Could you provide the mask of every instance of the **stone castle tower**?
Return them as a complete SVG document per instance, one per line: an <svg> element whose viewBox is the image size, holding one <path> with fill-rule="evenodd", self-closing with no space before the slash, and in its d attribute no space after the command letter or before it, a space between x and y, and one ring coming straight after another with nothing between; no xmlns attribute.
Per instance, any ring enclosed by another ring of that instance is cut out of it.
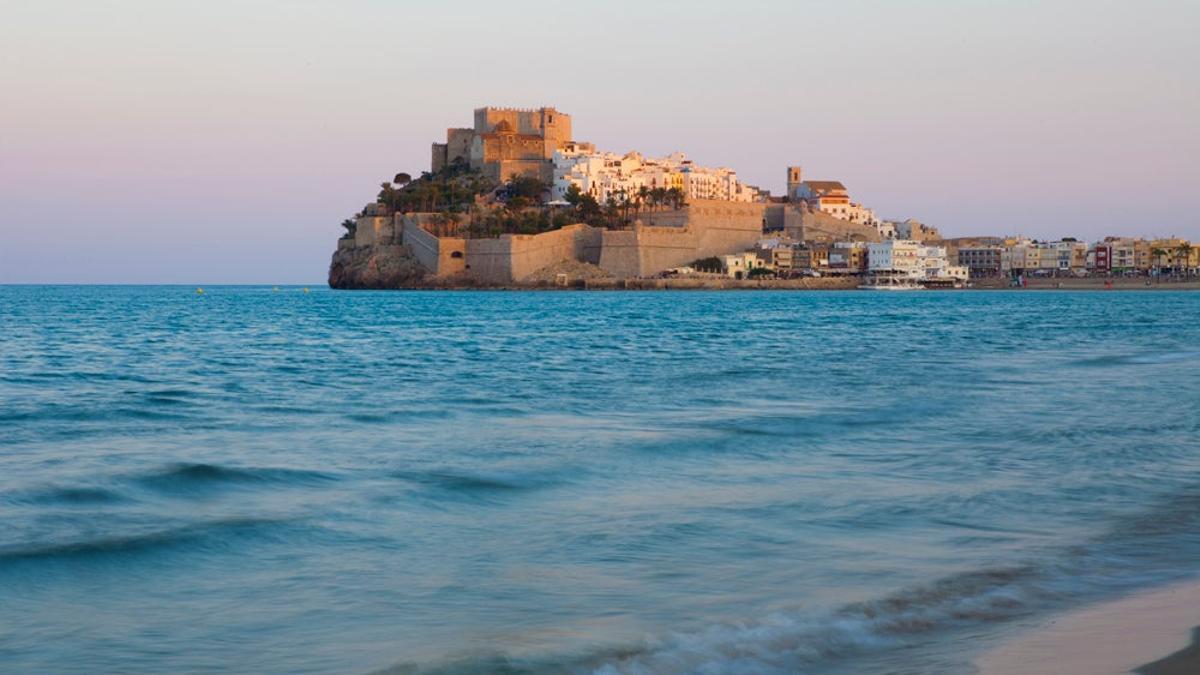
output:
<svg viewBox="0 0 1200 675"><path fill-rule="evenodd" d="M515 175L531 176L549 182L553 176L551 160L554 152L572 141L571 115L562 113L551 107L524 109L485 107L475 109L473 128L448 128L446 143L433 143L431 169L436 172L449 163L459 160L497 180L505 180Z"/></svg>

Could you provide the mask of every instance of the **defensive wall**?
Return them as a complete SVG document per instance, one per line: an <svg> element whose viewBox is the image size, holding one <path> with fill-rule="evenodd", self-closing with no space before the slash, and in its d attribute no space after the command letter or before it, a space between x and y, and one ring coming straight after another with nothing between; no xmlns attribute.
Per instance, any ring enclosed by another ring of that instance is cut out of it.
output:
<svg viewBox="0 0 1200 675"><path fill-rule="evenodd" d="M475 239L466 240L465 267L465 276L486 283L504 283L521 280L542 269L561 262L574 260L595 264L599 262L602 230L583 224L575 224L552 231L533 235L505 234L497 238Z"/></svg>
<svg viewBox="0 0 1200 675"><path fill-rule="evenodd" d="M711 200L694 200L681 210L648 215L649 224L637 222L631 230L603 232L599 266L618 278L650 277L671 268L683 266L698 259L743 251L752 248L762 235L765 204Z"/></svg>
<svg viewBox="0 0 1200 675"><path fill-rule="evenodd" d="M840 241L861 241L874 242L881 241L882 237L874 227L841 219L826 213L809 208L805 205L793 203L765 205L764 222L767 228L773 230L781 230L788 238L824 243L832 243Z"/></svg>
<svg viewBox="0 0 1200 675"><path fill-rule="evenodd" d="M655 276L664 270L688 264L698 259L751 249L762 234L764 204L697 199L678 210L646 214L628 230L613 231L578 223L549 232L530 235L506 234L493 238L438 237L430 232L436 214L418 213L387 215L366 215L358 218L354 238L339 241L339 251L401 245L421 268L438 278L458 277L489 284L501 284L520 281L545 268L570 260L597 265L617 279Z"/></svg>

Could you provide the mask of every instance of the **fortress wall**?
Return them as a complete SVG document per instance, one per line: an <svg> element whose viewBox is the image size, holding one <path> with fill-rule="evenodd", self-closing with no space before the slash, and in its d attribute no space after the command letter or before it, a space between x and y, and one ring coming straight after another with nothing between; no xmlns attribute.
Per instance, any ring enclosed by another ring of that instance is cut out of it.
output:
<svg viewBox="0 0 1200 675"><path fill-rule="evenodd" d="M438 239L438 259L437 276L442 277L458 275L465 273L467 264L466 253L466 239L457 237L447 237Z"/></svg>
<svg viewBox="0 0 1200 675"><path fill-rule="evenodd" d="M785 222L786 204L769 204L765 206L764 215L764 229L779 230L785 229Z"/></svg>
<svg viewBox="0 0 1200 675"><path fill-rule="evenodd" d="M495 239L478 239L466 240L466 260L467 272L472 278L491 283L505 283L521 280L546 267L568 260L586 260L590 256L598 259L600 230L583 224L575 224L554 231L533 235L515 235L507 234Z"/></svg>
<svg viewBox="0 0 1200 675"><path fill-rule="evenodd" d="M366 246L392 244L394 239L393 217L389 216L364 216L356 219L355 246Z"/></svg>
<svg viewBox="0 0 1200 675"><path fill-rule="evenodd" d="M791 237L793 231L799 234L794 238L827 243L842 241L858 241L877 242L882 240L881 236L874 227L841 219L826 213L798 208L789 208L785 215L787 232Z"/></svg>
<svg viewBox="0 0 1200 675"><path fill-rule="evenodd" d="M432 273L440 275L440 246L438 238L423 229L420 225L419 214L408 214L396 217L402 221L402 241L411 251L414 257L421 266Z"/></svg>
<svg viewBox="0 0 1200 675"><path fill-rule="evenodd" d="M683 228L687 226L689 215L689 208L682 209L647 213L638 218L646 225Z"/></svg>
<svg viewBox="0 0 1200 675"><path fill-rule="evenodd" d="M510 235L503 235L498 238L474 239L466 240L465 245L467 275L471 278L490 283L504 283L512 280L512 263Z"/></svg>
<svg viewBox="0 0 1200 675"><path fill-rule="evenodd" d="M503 159L505 160L489 161L483 165L482 170L485 175L496 181L504 181L516 176L523 176L537 178L544 181L553 180L553 163L540 159Z"/></svg>
<svg viewBox="0 0 1200 675"><path fill-rule="evenodd" d="M604 229L580 224L572 227L579 227L578 233L575 240L577 260L599 266L602 250Z"/></svg>
<svg viewBox="0 0 1200 675"><path fill-rule="evenodd" d="M704 200L695 200L682 210L649 215L655 225L635 224L633 231L604 232L600 266L619 278L654 276L667 269L682 266L700 258L729 254L752 248L761 235L765 204ZM673 225L682 222L685 226Z"/></svg>
<svg viewBox="0 0 1200 675"><path fill-rule="evenodd" d="M621 231L603 230L602 235L602 243L599 261L599 266L617 278L621 279L639 276L641 268L638 241L638 232L631 230Z"/></svg>
<svg viewBox="0 0 1200 675"><path fill-rule="evenodd" d="M804 224L802 216L802 211L794 205L789 204L784 206L782 215L784 234L788 237L800 241L805 240Z"/></svg>

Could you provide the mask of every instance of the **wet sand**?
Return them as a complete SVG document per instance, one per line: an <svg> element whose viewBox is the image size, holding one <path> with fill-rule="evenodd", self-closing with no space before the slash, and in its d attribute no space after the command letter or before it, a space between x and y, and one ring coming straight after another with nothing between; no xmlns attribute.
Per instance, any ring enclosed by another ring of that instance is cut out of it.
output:
<svg viewBox="0 0 1200 675"><path fill-rule="evenodd" d="M1141 675L1195 675L1200 673L1200 647L1194 639L1197 635L1196 626L1200 625L1200 581L1190 581L1104 603L1055 617L978 658L975 663L981 675L1026 675L1030 673L1058 673L1064 675L1117 675L1135 672Z"/></svg>

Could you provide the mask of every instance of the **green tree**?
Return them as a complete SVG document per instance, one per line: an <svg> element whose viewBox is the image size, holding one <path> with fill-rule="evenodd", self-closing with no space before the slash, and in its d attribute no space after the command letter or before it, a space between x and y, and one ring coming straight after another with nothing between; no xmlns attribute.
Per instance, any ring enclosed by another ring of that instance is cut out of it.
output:
<svg viewBox="0 0 1200 675"><path fill-rule="evenodd" d="M1150 251L1154 261L1155 268L1161 271L1163 264L1162 258L1166 255L1166 250L1158 247L1155 247Z"/></svg>
<svg viewBox="0 0 1200 675"><path fill-rule="evenodd" d="M580 204L583 196L581 190L577 184L573 183L568 187L563 199L572 206L577 208Z"/></svg>
<svg viewBox="0 0 1200 675"><path fill-rule="evenodd" d="M1184 274L1188 273L1189 268L1188 264L1191 250L1191 245L1188 243L1180 243L1175 249L1174 253L1176 260L1175 266L1177 271Z"/></svg>
<svg viewBox="0 0 1200 675"><path fill-rule="evenodd" d="M602 213L602 208L598 201L591 194L585 194L581 196L578 207L579 214L582 220L590 224L596 224Z"/></svg>
<svg viewBox="0 0 1200 675"><path fill-rule="evenodd" d="M673 187L667 190L667 199L668 201L674 209L681 209L685 201L685 195L682 189L677 187Z"/></svg>
<svg viewBox="0 0 1200 675"><path fill-rule="evenodd" d="M662 187L656 187L651 190L651 196L650 194L651 203L655 206L664 206L667 202L667 189Z"/></svg>
<svg viewBox="0 0 1200 675"><path fill-rule="evenodd" d="M547 185L542 181L536 178L527 176L514 176L509 181L506 187L508 194L512 197L524 197L533 203L541 203L543 195L547 190Z"/></svg>
<svg viewBox="0 0 1200 675"><path fill-rule="evenodd" d="M651 194L651 189L644 185L640 185L637 191L637 213L641 213L642 209L646 206Z"/></svg>

